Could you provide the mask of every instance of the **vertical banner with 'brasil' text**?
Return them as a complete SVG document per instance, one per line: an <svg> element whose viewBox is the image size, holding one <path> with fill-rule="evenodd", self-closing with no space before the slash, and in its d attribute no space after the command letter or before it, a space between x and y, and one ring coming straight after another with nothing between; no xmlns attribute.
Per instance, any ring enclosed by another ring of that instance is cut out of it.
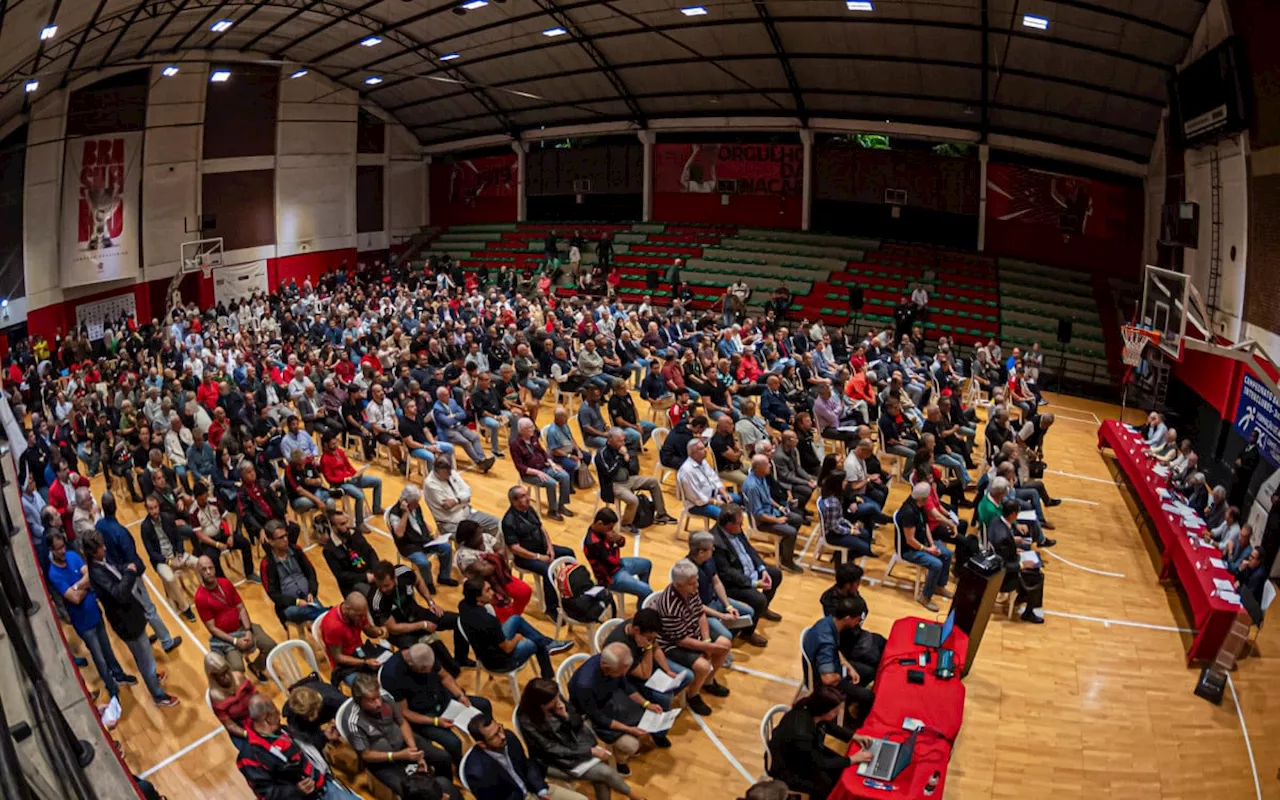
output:
<svg viewBox="0 0 1280 800"><path fill-rule="evenodd" d="M61 286L66 287L116 280L136 276L141 265L139 232L142 132L128 132L67 140L64 172L61 232Z"/></svg>

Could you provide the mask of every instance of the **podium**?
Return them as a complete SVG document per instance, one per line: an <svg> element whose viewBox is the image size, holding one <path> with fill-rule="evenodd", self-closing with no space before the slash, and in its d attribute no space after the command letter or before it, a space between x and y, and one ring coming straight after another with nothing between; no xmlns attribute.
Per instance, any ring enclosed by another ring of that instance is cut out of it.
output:
<svg viewBox="0 0 1280 800"><path fill-rule="evenodd" d="M979 553L972 557L968 563L961 569L950 610L955 615L954 625L968 635L968 650L961 676L966 676L972 667L986 627L991 618L995 603L1001 589L1004 574L1003 561L993 553Z"/></svg>

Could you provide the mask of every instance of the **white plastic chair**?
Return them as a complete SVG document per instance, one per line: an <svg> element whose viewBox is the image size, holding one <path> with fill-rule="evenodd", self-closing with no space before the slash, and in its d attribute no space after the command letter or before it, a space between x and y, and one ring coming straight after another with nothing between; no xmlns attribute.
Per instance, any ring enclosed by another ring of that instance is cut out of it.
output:
<svg viewBox="0 0 1280 800"><path fill-rule="evenodd" d="M903 558L900 549L900 544L902 537L901 528L895 512L894 519L895 538L894 543L894 551L890 558L885 574L886 578L891 577L895 566L900 563L915 567L913 596L919 596L925 570L923 566L913 564Z"/></svg>
<svg viewBox="0 0 1280 800"><path fill-rule="evenodd" d="M281 643L271 650L266 659L266 669L273 682L283 695L288 693L288 688L310 673L320 674L314 651L310 644L302 640L292 639ZM299 657L306 667L306 671L300 666Z"/></svg>
<svg viewBox="0 0 1280 800"><path fill-rule="evenodd" d="M575 620L568 616L564 609L563 599L560 595L558 584L559 573L566 565L577 562L572 556L562 556L552 561L548 568L548 573L557 603L557 613L555 621L555 631L552 638L559 639L562 627L567 629L570 634L575 626L582 626L587 628L588 634L588 642L594 644L594 639L598 623L583 622Z"/></svg>
<svg viewBox="0 0 1280 800"><path fill-rule="evenodd" d="M779 718L790 710L790 706L783 704L778 704L769 708L761 719L760 734L763 750L764 765L766 774L770 767L769 745L776 722L775 718Z"/></svg>
<svg viewBox="0 0 1280 800"><path fill-rule="evenodd" d="M646 609L650 609L656 606L658 595L659 597L660 592L655 592L644 598L641 604L641 608Z"/></svg>
<svg viewBox="0 0 1280 800"><path fill-rule="evenodd" d="M812 693L814 672L812 665L803 646L803 641L813 626L807 626L800 631L798 639L798 649L802 662L802 679L793 702Z"/></svg>
<svg viewBox="0 0 1280 800"><path fill-rule="evenodd" d="M335 607L328 610L312 621L310 632L313 640L323 648L327 649L321 637L321 628L322 620L330 613L334 611Z"/></svg>
<svg viewBox="0 0 1280 800"><path fill-rule="evenodd" d="M657 427L651 434L651 440L655 445L657 450L653 477L658 480L660 485L664 482L668 474L675 474L675 471L665 466L661 463L661 451L667 437L670 433L670 429L663 427Z"/></svg>
<svg viewBox="0 0 1280 800"><path fill-rule="evenodd" d="M675 541L680 541L680 534L683 532L691 535L690 524L694 519L702 520L702 530L710 530L712 523L710 519L704 516L690 513L692 506L685 497L677 474L675 485L676 498L681 505L681 510L675 526L673 537Z"/></svg>
<svg viewBox="0 0 1280 800"><path fill-rule="evenodd" d="M559 666L556 671L556 680L562 694L566 699L569 695L569 682L578 668L588 660L591 656L582 653L578 653L571 656L564 660Z"/></svg>
<svg viewBox="0 0 1280 800"><path fill-rule="evenodd" d="M458 767L458 773L460 781L468 793L474 796L474 793L469 785L465 776L465 772L469 757L475 750L474 746L463 755Z"/></svg>
<svg viewBox="0 0 1280 800"><path fill-rule="evenodd" d="M475 670L476 677L475 686L475 694L479 695L481 690L483 674L487 672L492 678L505 677L508 681L511 687L513 698L513 704L518 706L520 695L518 676L522 669L536 660L532 657L512 670L503 672L492 670L482 664L477 656ZM469 641L460 619L457 624L457 633L462 636L464 640Z"/></svg>
<svg viewBox="0 0 1280 800"><path fill-rule="evenodd" d="M598 653L600 652L610 636L616 628L625 624L625 620L621 618L615 618L604 621L597 629L594 638L594 647L593 652Z"/></svg>

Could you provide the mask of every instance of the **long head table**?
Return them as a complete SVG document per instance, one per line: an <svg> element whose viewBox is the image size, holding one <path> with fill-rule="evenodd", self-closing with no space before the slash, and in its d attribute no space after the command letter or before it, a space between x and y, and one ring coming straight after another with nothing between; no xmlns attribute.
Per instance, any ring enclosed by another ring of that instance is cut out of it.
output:
<svg viewBox="0 0 1280 800"><path fill-rule="evenodd" d="M1212 660L1217 654L1237 615L1243 612L1243 607L1220 596L1215 580L1233 583L1231 573L1212 564L1210 559L1220 559L1219 549L1200 540L1205 525L1198 520L1190 524L1182 515L1166 509L1162 491L1175 495L1166 478L1155 473L1150 459L1143 453L1145 446L1141 436L1116 421L1106 420L1098 430L1098 448L1111 447L1122 472L1127 476L1147 513L1163 546L1161 579L1176 577L1182 586L1192 609L1195 633L1187 655L1188 664L1200 660Z"/></svg>
<svg viewBox="0 0 1280 800"><path fill-rule="evenodd" d="M956 658L955 678L941 679L935 676L936 651L931 651L931 662L922 668L916 661L920 654L931 649L914 644L917 623L930 621L915 617L905 617L895 622L888 637L875 682L875 701L865 723L857 732L867 736L901 742L908 738L909 732L903 729L903 719L910 717L923 722L925 727L918 733L911 760L902 773L885 789L868 786L865 778L857 774L856 765L847 769L829 796L831 800L921 798L930 779L936 773L940 776L932 798L942 798L951 750L962 725L965 690L960 678L968 648L968 635L955 627L944 647L954 650ZM910 684L906 672L913 669L924 671L924 684ZM849 754L857 753L859 746L851 742ZM910 658L911 664L899 663Z"/></svg>

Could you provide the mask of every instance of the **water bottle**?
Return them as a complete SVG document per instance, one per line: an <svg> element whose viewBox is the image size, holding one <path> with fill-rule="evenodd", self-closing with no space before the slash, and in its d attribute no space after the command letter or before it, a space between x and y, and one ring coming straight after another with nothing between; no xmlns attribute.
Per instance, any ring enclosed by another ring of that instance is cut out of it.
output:
<svg viewBox="0 0 1280 800"><path fill-rule="evenodd" d="M923 794L926 796L931 796L936 792L940 779L940 772L935 770L935 771L931 776L924 789Z"/></svg>

